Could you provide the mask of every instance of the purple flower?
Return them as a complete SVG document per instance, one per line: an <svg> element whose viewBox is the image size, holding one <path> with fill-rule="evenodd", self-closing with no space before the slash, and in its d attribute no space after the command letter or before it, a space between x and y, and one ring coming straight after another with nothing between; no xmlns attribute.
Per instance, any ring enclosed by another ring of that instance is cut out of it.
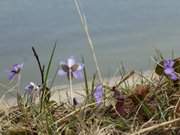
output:
<svg viewBox="0 0 180 135"><path fill-rule="evenodd" d="M35 84L36 83L30 82L25 88L25 93L26 93L28 97L27 100L31 102L31 103L36 101L37 97L39 96L40 88L40 87Z"/></svg>
<svg viewBox="0 0 180 135"><path fill-rule="evenodd" d="M31 82L25 87L25 91L29 94L30 94L34 91L39 91L40 90L39 85L38 87L35 83Z"/></svg>
<svg viewBox="0 0 180 135"><path fill-rule="evenodd" d="M104 89L103 91L103 85L100 84L96 86L95 90L93 95L95 99L97 104L99 105L102 101L103 97L103 93Z"/></svg>
<svg viewBox="0 0 180 135"><path fill-rule="evenodd" d="M69 78L69 76L70 74L72 78L79 79L79 80L83 79L83 72L84 64L76 63L75 59L73 58L75 57L72 57L68 58L66 62L60 62L61 68L60 70L59 68L58 75L61 76L67 76L68 80Z"/></svg>
<svg viewBox="0 0 180 135"><path fill-rule="evenodd" d="M12 70L8 71L9 75L8 73L8 79L11 80L18 74L19 74L22 69L24 64L14 64L11 69Z"/></svg>
<svg viewBox="0 0 180 135"><path fill-rule="evenodd" d="M173 67L175 62L173 60L169 59L168 60L164 60L164 73L168 76L173 80L176 81L178 79L174 69L174 67Z"/></svg>

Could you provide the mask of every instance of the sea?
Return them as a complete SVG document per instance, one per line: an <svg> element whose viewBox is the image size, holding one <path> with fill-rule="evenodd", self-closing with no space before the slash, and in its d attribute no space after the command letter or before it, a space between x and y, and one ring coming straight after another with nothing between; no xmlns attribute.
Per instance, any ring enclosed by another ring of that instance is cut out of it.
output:
<svg viewBox="0 0 180 135"><path fill-rule="evenodd" d="M165 58L171 58L172 54L177 58L180 54L180 0L79 0L82 14L85 15L90 36L92 40L100 69L104 78L111 77L118 74L122 66L123 65L127 71L133 70L144 71L153 69L156 63L153 59L157 50L161 51ZM42 64L47 65L53 46L56 42L57 46L52 64L52 67L50 71L49 82L51 82L56 70L59 65L60 61L64 61L71 56L74 56L79 63L84 57L88 78L92 79L93 74L96 73L96 68L93 59L93 55L83 28L75 5L74 0L0 0L0 82L1 92L6 90L3 85L11 85L7 78L7 70L9 70L13 64L20 63L24 63L24 67L21 73L21 83L22 87L32 81L38 83L42 82L41 81L40 75L37 63L33 55L32 46L35 47ZM60 85L68 82L57 75L54 85Z"/></svg>

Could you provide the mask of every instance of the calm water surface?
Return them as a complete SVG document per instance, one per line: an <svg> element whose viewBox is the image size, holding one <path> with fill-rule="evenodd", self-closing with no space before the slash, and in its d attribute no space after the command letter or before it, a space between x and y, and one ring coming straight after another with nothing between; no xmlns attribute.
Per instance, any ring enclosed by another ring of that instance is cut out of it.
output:
<svg viewBox="0 0 180 135"><path fill-rule="evenodd" d="M109 77L112 75L123 61L130 69L148 70L153 64L150 57L154 55L154 49L158 48L168 57L173 49L177 56L180 55L180 0L119 0L81 0L81 5L86 16L91 35L94 43L100 66L104 76ZM80 22L73 0L1 0L0 5L0 78L3 82L7 81L5 71L11 64L24 62L25 66L22 74L23 78L23 85L30 81L39 81L38 69L32 56L31 46L36 46L43 63L46 64L52 46L56 40L58 40L56 54L54 62L54 67L57 65L59 60L63 60L72 55L79 59L84 55L88 68L88 72L92 74L95 70L90 49L86 38L82 28ZM57 78L56 84L62 83L61 79Z"/></svg>

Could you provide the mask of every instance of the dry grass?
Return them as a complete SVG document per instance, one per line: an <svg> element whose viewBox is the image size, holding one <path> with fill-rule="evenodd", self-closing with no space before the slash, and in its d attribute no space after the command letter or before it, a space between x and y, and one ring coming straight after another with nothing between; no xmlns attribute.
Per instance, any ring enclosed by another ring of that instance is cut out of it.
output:
<svg viewBox="0 0 180 135"><path fill-rule="evenodd" d="M65 103L58 103L58 104L54 101L50 101L44 110L40 114L39 110L40 104L28 104L23 100L21 100L21 105L9 107L8 109L1 109L1 118L0 127L1 134L8 134L13 135L28 134L49 135L54 134L73 135L77 134L84 135L95 135L93 134L102 135L150 135L179 134L180 130L179 126L180 122L180 108L179 104L180 96L179 88L174 87L172 83L166 78L157 77L157 75L146 77L141 74L132 82L132 72L127 74L120 80L116 84L116 90L122 94L125 98L124 103L122 106L125 111L123 112L118 112L116 104L117 102L113 95L112 86L104 85L107 96L103 103L97 106L92 96L88 101L85 100L77 106L73 106ZM126 85L129 84L133 82L135 83L132 85Z"/></svg>

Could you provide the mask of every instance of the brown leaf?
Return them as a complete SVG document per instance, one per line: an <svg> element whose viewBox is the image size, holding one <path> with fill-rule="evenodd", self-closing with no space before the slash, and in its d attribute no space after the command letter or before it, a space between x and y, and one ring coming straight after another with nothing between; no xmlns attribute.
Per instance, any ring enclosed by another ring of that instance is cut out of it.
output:
<svg viewBox="0 0 180 135"><path fill-rule="evenodd" d="M113 96L118 102L122 102L120 101L124 102L125 98L119 90L115 87L113 87L112 90L114 93L113 92Z"/></svg>
<svg viewBox="0 0 180 135"><path fill-rule="evenodd" d="M135 95L139 97L143 97L143 98L149 93L150 87L149 85L143 85L137 84L135 90L134 88Z"/></svg>

